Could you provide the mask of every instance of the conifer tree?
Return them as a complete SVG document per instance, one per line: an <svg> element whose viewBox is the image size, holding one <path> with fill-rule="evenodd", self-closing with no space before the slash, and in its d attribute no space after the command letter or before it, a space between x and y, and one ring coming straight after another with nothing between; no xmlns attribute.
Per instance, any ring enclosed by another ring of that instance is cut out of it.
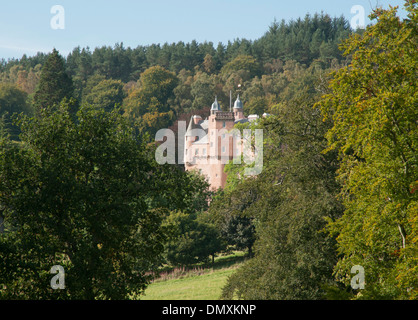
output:
<svg viewBox="0 0 418 320"><path fill-rule="evenodd" d="M38 113L41 109L49 108L51 111L65 98L70 101L73 98L74 90L73 82L70 76L65 72L65 61L58 51L54 48L44 65L41 72L40 82L34 96L34 107ZM76 104L74 100L72 104L72 112L76 112Z"/></svg>

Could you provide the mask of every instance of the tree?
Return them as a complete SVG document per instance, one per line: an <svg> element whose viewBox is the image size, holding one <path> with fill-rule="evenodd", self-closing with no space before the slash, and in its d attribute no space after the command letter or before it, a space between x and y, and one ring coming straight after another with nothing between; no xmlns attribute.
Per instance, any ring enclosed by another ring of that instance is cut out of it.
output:
<svg viewBox="0 0 418 320"><path fill-rule="evenodd" d="M418 67L417 36L418 11L416 1L404 1L409 18L402 20L397 15L397 8L376 9L371 16L377 23L368 27L362 35L354 35L343 44L344 54L351 56L351 64L334 73L330 86L332 91L322 99L320 105L327 119L332 119L334 124L327 134L329 145L328 150L338 151L341 159L341 166L338 177L343 187L341 194L345 208L344 214L341 218L330 221L329 230L337 236L339 253L343 254L335 270L339 280L348 285L351 266L358 265L364 266L366 278L365 289L358 294L358 298L375 299L416 299L418 284L417 218L418 198L417 188L418 182L418 112L417 105L418 101L417 78Z"/></svg>
<svg viewBox="0 0 418 320"><path fill-rule="evenodd" d="M229 94L229 90L232 90L234 95L236 95L236 89L239 84L243 85L243 84L259 74L261 69L259 64L257 60L253 57L248 55L240 55L222 67L220 74L225 84L225 89L227 89Z"/></svg>
<svg viewBox="0 0 418 320"><path fill-rule="evenodd" d="M236 250L241 250L248 249L248 256L251 257L252 255L252 248L254 244L255 240L255 230L254 225L251 218L231 215L227 216L221 229L221 236L229 245L234 246Z"/></svg>
<svg viewBox="0 0 418 320"><path fill-rule="evenodd" d="M267 99L264 97L253 97L246 105L246 112L249 114L254 114L261 115L265 112L267 111Z"/></svg>
<svg viewBox="0 0 418 320"><path fill-rule="evenodd" d="M174 212L166 219L165 223L172 229L171 240L166 246L167 254L167 259L171 264L187 266L195 263L206 262L211 254L212 256L212 263L216 253L221 251L224 247L218 229L213 225L200 220L198 214L188 214L180 212Z"/></svg>
<svg viewBox="0 0 418 320"><path fill-rule="evenodd" d="M150 112L170 112L169 99L174 97L173 91L178 83L178 79L175 74L159 66L155 66L148 69L142 73L139 82L139 88L130 92L124 103L125 112L132 117L138 117Z"/></svg>
<svg viewBox="0 0 418 320"><path fill-rule="evenodd" d="M209 213L212 221L220 231L220 235L227 245L236 250L248 250L248 256L252 257L252 249L256 238L254 222L255 216L246 211L256 202L257 196L257 191L251 186L240 183L240 179L243 175L243 167L229 163L224 170L228 173L227 183L226 187L215 194L209 208Z"/></svg>
<svg viewBox="0 0 418 320"><path fill-rule="evenodd" d="M90 91L83 97L83 102L91 105L97 108L104 108L104 110L108 112L112 111L115 107L122 105L125 94L123 90L123 83L119 80L107 79L109 80L104 79L92 87Z"/></svg>
<svg viewBox="0 0 418 320"><path fill-rule="evenodd" d="M182 210L186 207L184 193L188 193L194 186L187 187L188 181L184 174L174 168L156 165L153 153L145 143L135 138L128 124L116 110L109 112L89 107L81 107L77 115L78 122L73 120L66 104L61 104L54 113L40 109L40 117L32 119L25 116L20 122L22 133L22 145L11 144L7 139L0 139L0 205L7 232L0 235L0 280L0 297L8 299L125 299L132 294L141 294L151 278L147 275L158 266L164 248L165 232L161 226L162 217L167 210ZM65 270L65 290L51 290L49 269L54 265L62 265Z"/></svg>
<svg viewBox="0 0 418 320"><path fill-rule="evenodd" d="M318 108L313 108L314 102L318 99L318 95L312 95L309 88L301 88L298 96L280 104L273 110L275 113L261 121L258 126L264 130L264 164L262 172L255 178L240 175L238 181L231 181L237 185L232 190L227 207L246 217L252 217L255 230L254 257L247 262L231 276L223 290L223 298L230 299L237 296L243 299L271 299L276 300L293 299L324 299L327 292L324 287L336 285L332 272L337 259L335 240L329 235L322 232L326 225L325 218L333 218L341 215L342 207L336 198L339 188L335 180L338 165L336 153L321 154L326 147L325 131L331 126L329 121L324 123ZM234 169L238 174L241 170Z"/></svg>
<svg viewBox="0 0 418 320"><path fill-rule="evenodd" d="M190 92L193 98L192 108L195 110L201 109L207 106L211 106L214 100L215 90L215 86L214 79L207 74L208 73L198 72L194 77Z"/></svg>
<svg viewBox="0 0 418 320"><path fill-rule="evenodd" d="M206 54L205 58L204 59L203 66L205 71L209 74L213 73L216 69L216 65L215 61L212 56L211 54Z"/></svg>
<svg viewBox="0 0 418 320"><path fill-rule="evenodd" d="M157 112L149 112L144 114L136 123L139 129L139 133L143 135L148 134L152 137L155 137L156 132L160 129L164 128L168 128L172 123L174 119L174 114L172 110L168 112L161 113Z"/></svg>
<svg viewBox="0 0 418 320"><path fill-rule="evenodd" d="M54 110L65 97L68 101L74 97L74 89L71 77L66 73L65 66L65 61L56 49L54 49L46 61L42 68L38 87L34 95L34 106L37 112L43 109L47 109ZM73 101L72 106L72 112L75 113L77 106Z"/></svg>
<svg viewBox="0 0 418 320"><path fill-rule="evenodd" d="M12 140L18 140L20 132L19 128L13 124L13 115L23 113L27 115L31 115L32 111L27 102L27 94L19 89L14 85L6 83L0 83L0 117L4 117L4 122L5 129L11 136Z"/></svg>

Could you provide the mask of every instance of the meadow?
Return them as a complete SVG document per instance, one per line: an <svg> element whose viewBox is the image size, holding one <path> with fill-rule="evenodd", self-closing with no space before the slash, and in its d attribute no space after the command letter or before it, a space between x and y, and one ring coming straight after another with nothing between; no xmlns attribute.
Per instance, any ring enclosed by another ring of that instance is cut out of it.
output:
<svg viewBox="0 0 418 320"><path fill-rule="evenodd" d="M237 252L231 255L222 256L215 259L215 263L210 266L205 265L195 266L189 269L183 268L175 268L162 272L149 286L146 290L144 295L139 298L142 300L219 300L222 293L222 289L226 283L229 276L233 274L242 264L245 259L243 252Z"/></svg>

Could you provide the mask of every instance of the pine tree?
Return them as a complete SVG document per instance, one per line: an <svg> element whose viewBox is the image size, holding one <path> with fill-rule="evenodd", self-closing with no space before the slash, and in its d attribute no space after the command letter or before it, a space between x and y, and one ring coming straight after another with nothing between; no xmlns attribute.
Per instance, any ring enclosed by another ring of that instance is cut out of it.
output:
<svg viewBox="0 0 418 320"><path fill-rule="evenodd" d="M42 109L49 108L51 111L65 98L70 101L74 94L74 88L72 78L65 72L65 60L55 48L49 56L42 69L39 84L34 96L34 107L38 112ZM72 104L72 111L75 112L76 105L75 100Z"/></svg>

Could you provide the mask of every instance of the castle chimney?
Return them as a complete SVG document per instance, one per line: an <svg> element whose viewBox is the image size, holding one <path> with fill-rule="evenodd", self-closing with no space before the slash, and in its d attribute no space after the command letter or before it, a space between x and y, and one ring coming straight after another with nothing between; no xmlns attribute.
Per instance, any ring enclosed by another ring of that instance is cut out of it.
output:
<svg viewBox="0 0 418 320"><path fill-rule="evenodd" d="M199 115L195 115L194 114L193 119L195 125L199 124L199 123L202 119L203 118Z"/></svg>

